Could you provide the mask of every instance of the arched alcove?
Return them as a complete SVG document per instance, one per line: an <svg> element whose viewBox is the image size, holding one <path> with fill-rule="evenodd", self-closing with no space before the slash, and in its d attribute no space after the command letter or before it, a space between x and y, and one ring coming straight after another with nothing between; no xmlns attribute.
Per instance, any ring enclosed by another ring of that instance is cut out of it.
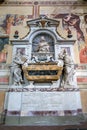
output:
<svg viewBox="0 0 87 130"><path fill-rule="evenodd" d="M44 37L45 41L48 43L50 52L54 52L54 42L55 42L53 38L50 34L43 32L39 34L38 34L33 38L32 43L32 52L37 52L38 50L38 45L41 41L41 37Z"/></svg>

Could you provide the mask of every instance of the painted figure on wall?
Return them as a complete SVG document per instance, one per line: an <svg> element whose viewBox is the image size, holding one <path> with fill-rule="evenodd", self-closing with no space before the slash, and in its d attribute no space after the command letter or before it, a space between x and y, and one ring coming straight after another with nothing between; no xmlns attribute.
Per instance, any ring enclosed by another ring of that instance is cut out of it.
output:
<svg viewBox="0 0 87 130"><path fill-rule="evenodd" d="M77 37L78 41L83 40L84 42L84 35L81 29L80 28L80 19L78 15L72 14L59 14L54 17L55 18L62 18L62 22L63 28L67 31L68 35L70 34L71 35L72 30L69 28L71 27L75 28L77 33Z"/></svg>
<svg viewBox="0 0 87 130"><path fill-rule="evenodd" d="M86 32L87 34L87 15L84 16L85 26Z"/></svg>
<svg viewBox="0 0 87 130"><path fill-rule="evenodd" d="M79 54L80 56L80 62L83 63L87 63L87 45L82 49L81 49Z"/></svg>
<svg viewBox="0 0 87 130"><path fill-rule="evenodd" d="M23 25L23 22L25 18L28 19L34 17L31 15L24 15L12 14L9 14L5 15L1 15L0 18L0 33L4 34L8 34L8 36L11 32L11 26L14 26Z"/></svg>
<svg viewBox="0 0 87 130"><path fill-rule="evenodd" d="M14 16L7 16L6 21L6 34L10 34L10 30L12 25L14 25Z"/></svg>
<svg viewBox="0 0 87 130"><path fill-rule="evenodd" d="M6 63L7 56L8 50L9 39L7 38L0 38L0 63Z"/></svg>
<svg viewBox="0 0 87 130"><path fill-rule="evenodd" d="M6 14L8 15L4 16L3 22L0 26L4 29L5 33L9 35L10 33L11 26L14 25L14 15Z"/></svg>

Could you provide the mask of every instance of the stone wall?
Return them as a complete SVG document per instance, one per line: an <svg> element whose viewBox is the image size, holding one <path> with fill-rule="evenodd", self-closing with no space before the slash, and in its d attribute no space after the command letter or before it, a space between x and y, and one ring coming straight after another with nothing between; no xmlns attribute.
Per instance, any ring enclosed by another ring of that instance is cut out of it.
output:
<svg viewBox="0 0 87 130"><path fill-rule="evenodd" d="M58 0L53 1L55 0L48 1L50 0L43 0L45 1L39 0L38 1L32 0L34 1L29 0L23 1L25 0L6 0L5 2L0 5L0 37L9 37L9 43L8 48L7 46L5 51L5 45L4 48L0 50L0 72L1 76L3 75L1 70L5 70L5 69L5 65L6 67L11 63L12 59L12 46L10 40L14 40L15 39L14 37L16 30L18 33L18 39L23 39L29 32L29 26L28 28L26 22L32 19L38 18L41 15L45 15L49 18L51 18L59 21L60 23L57 29L58 34L63 38L67 40L76 40L76 44L74 46L74 52L75 60L75 64L77 64L77 77L78 85L81 91L81 96L83 111L85 113L87 113L87 103L86 105L87 97L86 95L87 91L87 72L86 74L87 68L87 23L87 9L86 3L80 3L80 1L74 0L75 1L64 0L56 1ZM7 58L5 62L2 61L1 55L5 55L5 53ZM1 88L5 88L9 85L0 84L0 90ZM7 74L5 71L4 80L4 82L7 75ZM3 44L0 40L0 46ZM3 97L1 94L0 97ZM9 71L9 69L6 70L7 71ZM1 79L0 81L1 83Z"/></svg>

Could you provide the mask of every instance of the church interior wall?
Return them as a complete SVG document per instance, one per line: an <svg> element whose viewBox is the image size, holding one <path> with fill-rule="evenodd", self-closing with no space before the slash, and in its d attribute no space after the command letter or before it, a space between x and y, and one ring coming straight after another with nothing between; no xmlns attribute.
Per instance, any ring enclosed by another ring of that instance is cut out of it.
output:
<svg viewBox="0 0 87 130"><path fill-rule="evenodd" d="M76 67L77 73L76 71L77 78L77 82L80 89L81 99L82 103L82 107L83 113L87 114L87 4L81 4L76 0L72 1L72 2L68 0L60 0L59 2L56 0L55 1L53 0L49 1L49 0L44 1L40 0L34 1L28 0L24 2L23 0L16 0L18 1L12 0L6 0L6 2L1 4L0 7L0 45L1 47L3 43L3 47L0 48L0 113L2 113L3 105L4 102L5 88L6 90L10 81L9 76L10 71L8 66L9 66L12 61L12 46L10 41L15 39L14 37L16 30L18 33L18 40L20 40L26 37L30 30L29 31L30 28L28 27L26 22L32 19L38 18L40 15L44 15L48 17L59 21L60 22L58 27L57 30L58 34L65 40L75 40L74 49L74 55L75 59L74 61L76 65ZM1 39L5 39L3 38L8 38L9 40L5 42ZM6 70L5 72L3 71ZM7 74L6 72L7 70ZM4 72L4 76L3 74Z"/></svg>

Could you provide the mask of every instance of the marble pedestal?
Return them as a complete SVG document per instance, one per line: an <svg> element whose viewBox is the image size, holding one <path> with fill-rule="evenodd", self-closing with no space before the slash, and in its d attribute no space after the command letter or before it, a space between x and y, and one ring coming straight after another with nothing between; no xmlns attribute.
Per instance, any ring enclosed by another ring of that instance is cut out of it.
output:
<svg viewBox="0 0 87 130"><path fill-rule="evenodd" d="M8 91L7 93L8 97L6 121L5 123L8 125L11 124L20 125L52 125L77 124L85 120L82 114L82 110L80 97L80 93L78 89L79 88L74 88L62 89L58 88L50 87L50 84L43 84L41 88L41 84L35 86L33 85L34 87L31 86L30 88L26 86L10 86Z"/></svg>
<svg viewBox="0 0 87 130"><path fill-rule="evenodd" d="M33 92L24 92L22 93L21 110L21 116L35 116L39 115L46 116L61 116L72 115L76 115L82 112L81 105L80 97L79 92L74 92L70 91L72 92L64 91L66 92L57 91L59 92L55 91L45 91L43 92L35 91Z"/></svg>
<svg viewBox="0 0 87 130"><path fill-rule="evenodd" d="M23 116L58 116L77 115L82 113L81 102L80 97L80 93L78 89L77 88L69 89L71 88L67 89L54 88L50 87L50 83L47 87L45 83L45 87L41 87L37 85L37 87L31 87L30 89L28 85L28 87L18 86L14 87L16 86L10 88L8 94L8 100L7 115L11 115L18 116L16 115Z"/></svg>

